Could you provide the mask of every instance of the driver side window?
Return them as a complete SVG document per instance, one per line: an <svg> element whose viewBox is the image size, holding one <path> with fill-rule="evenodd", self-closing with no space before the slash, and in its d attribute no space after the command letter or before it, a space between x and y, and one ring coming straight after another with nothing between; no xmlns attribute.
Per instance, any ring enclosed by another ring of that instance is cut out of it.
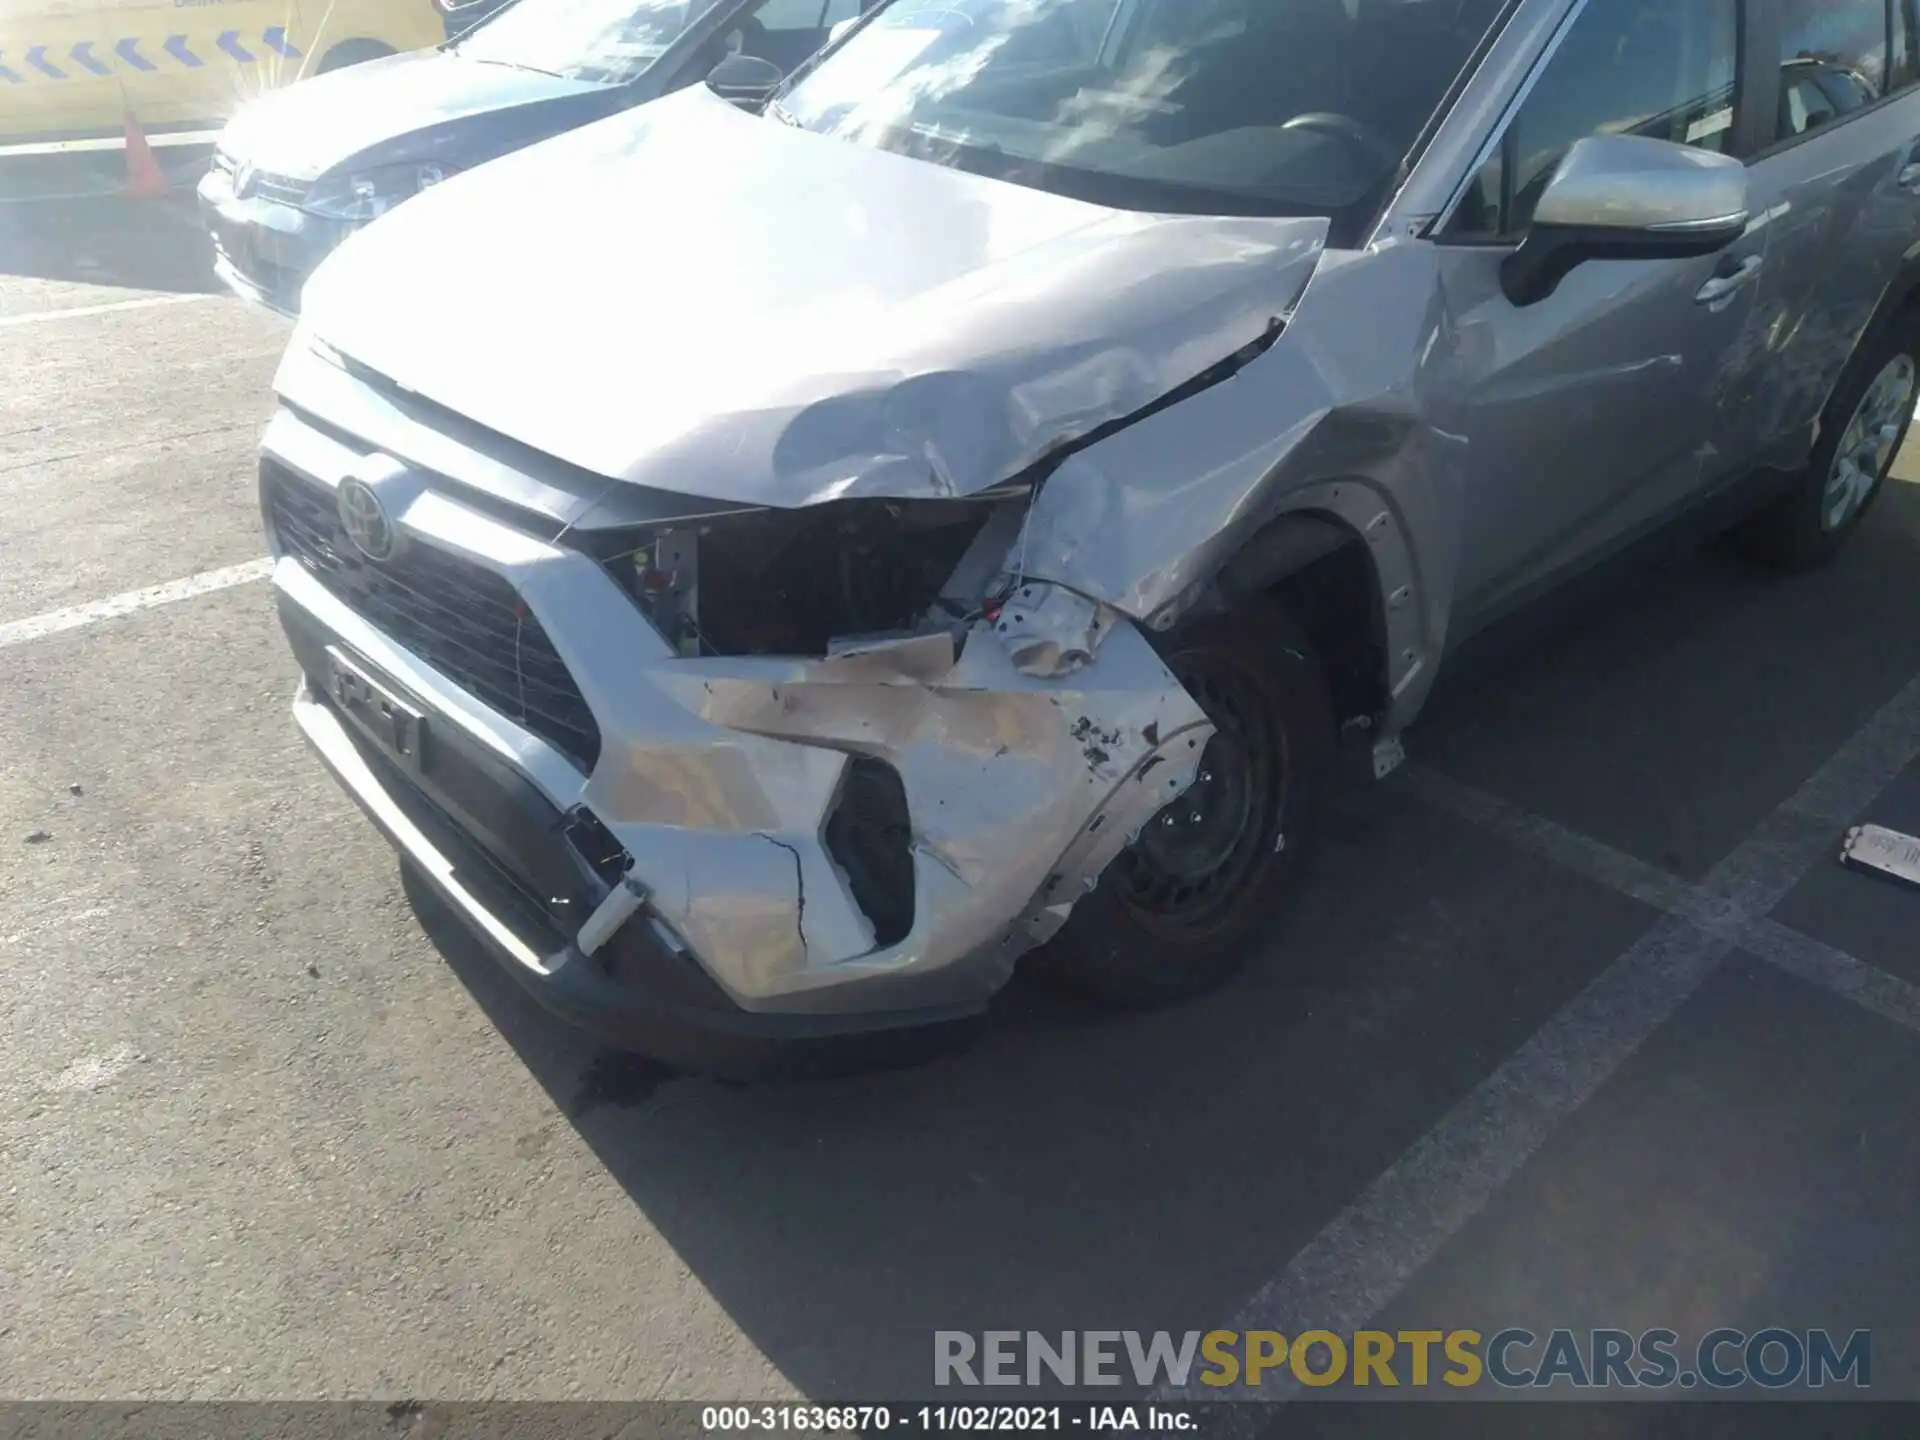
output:
<svg viewBox="0 0 1920 1440"><path fill-rule="evenodd" d="M754 13L757 20L768 30L785 31L823 28L823 16L827 6L824 0L769 0Z"/></svg>
<svg viewBox="0 0 1920 1440"><path fill-rule="evenodd" d="M1596 134L1634 134L1724 153L1732 142L1737 74L1739 0L1591 0L1548 62L1494 154L1473 179L1444 236L1458 242L1506 242L1519 239L1530 226L1536 204L1562 158L1576 141Z"/></svg>
<svg viewBox="0 0 1920 1440"><path fill-rule="evenodd" d="M740 26L728 34L728 49L737 49L778 66L784 73L793 71L824 43L831 24L856 12L852 0L763 0L748 10Z"/></svg>

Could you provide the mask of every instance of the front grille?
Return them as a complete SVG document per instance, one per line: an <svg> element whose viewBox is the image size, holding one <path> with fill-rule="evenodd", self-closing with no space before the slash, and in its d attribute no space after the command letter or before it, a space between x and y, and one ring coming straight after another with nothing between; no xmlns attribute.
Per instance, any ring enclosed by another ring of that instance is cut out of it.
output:
<svg viewBox="0 0 1920 1440"><path fill-rule="evenodd" d="M307 481L272 460L262 461L262 487L267 515L282 549L305 566L328 590L391 639L493 709L549 742L587 771L598 760L599 730L581 692L546 632L507 580L479 565L424 544L414 544L386 563L368 561L345 537L329 490Z"/></svg>
<svg viewBox="0 0 1920 1440"><path fill-rule="evenodd" d="M619 885L633 865L633 858L623 845L591 810L582 804L568 812L560 829L575 852L610 890Z"/></svg>
<svg viewBox="0 0 1920 1440"><path fill-rule="evenodd" d="M312 182L264 172L255 172L248 183L246 198L260 198L299 207L312 189Z"/></svg>
<svg viewBox="0 0 1920 1440"><path fill-rule="evenodd" d="M244 189L236 188L236 199L260 197L296 206L300 206L314 186L312 181L261 171L248 172L234 157L224 152L216 152L210 167L238 184L244 177Z"/></svg>

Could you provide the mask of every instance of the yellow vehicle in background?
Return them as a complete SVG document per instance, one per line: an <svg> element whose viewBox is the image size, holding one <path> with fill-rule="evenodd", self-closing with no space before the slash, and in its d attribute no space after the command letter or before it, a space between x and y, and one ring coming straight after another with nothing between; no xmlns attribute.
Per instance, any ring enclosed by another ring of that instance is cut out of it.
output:
<svg viewBox="0 0 1920 1440"><path fill-rule="evenodd" d="M0 143L118 132L129 110L144 128L218 127L250 97L307 76L379 56L438 44L446 38L447 18L435 0L0 0Z"/></svg>

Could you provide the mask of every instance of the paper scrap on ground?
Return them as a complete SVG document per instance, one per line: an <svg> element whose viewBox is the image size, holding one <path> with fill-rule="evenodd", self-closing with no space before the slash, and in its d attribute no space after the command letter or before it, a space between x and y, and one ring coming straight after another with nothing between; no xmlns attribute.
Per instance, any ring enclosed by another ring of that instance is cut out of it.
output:
<svg viewBox="0 0 1920 1440"><path fill-rule="evenodd" d="M1848 831L1841 858L1845 864L1883 874L1920 888L1920 838L1872 825L1863 825Z"/></svg>

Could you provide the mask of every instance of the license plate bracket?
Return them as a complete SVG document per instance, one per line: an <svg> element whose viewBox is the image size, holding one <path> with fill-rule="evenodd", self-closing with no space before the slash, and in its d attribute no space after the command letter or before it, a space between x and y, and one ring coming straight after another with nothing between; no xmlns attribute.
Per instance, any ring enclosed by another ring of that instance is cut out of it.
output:
<svg viewBox="0 0 1920 1440"><path fill-rule="evenodd" d="M428 729L426 713L370 674L337 645L327 647L328 693L338 707L378 744L388 756L414 775L425 774L428 752Z"/></svg>

